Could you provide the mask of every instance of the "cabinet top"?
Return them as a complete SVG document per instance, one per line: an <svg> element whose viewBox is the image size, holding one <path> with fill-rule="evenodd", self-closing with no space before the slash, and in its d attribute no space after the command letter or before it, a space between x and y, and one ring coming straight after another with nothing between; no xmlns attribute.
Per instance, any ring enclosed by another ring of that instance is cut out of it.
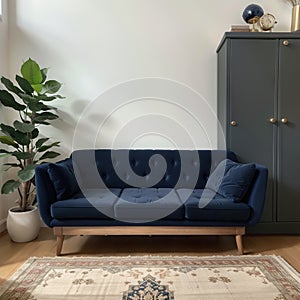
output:
<svg viewBox="0 0 300 300"><path fill-rule="evenodd" d="M226 39L288 39L286 38L293 39L300 39L300 33L299 31L297 32L225 32L218 46L216 51L218 52L222 46Z"/></svg>

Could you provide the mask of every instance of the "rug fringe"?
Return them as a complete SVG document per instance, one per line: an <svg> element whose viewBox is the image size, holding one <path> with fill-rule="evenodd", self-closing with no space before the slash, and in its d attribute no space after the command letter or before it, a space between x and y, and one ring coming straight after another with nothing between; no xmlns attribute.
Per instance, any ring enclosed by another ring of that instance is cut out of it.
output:
<svg viewBox="0 0 300 300"><path fill-rule="evenodd" d="M275 259L280 263L285 266L291 276L300 283L300 282L299 278L300 274L291 264L286 261L283 257L274 255L274 259Z"/></svg>
<svg viewBox="0 0 300 300"><path fill-rule="evenodd" d="M10 284L11 281L16 281L19 276L28 268L35 259L31 257L28 259L19 267L17 269L8 280L5 281L0 287L0 295L7 289Z"/></svg>
<svg viewBox="0 0 300 300"><path fill-rule="evenodd" d="M134 257L141 258L150 258L202 258L229 258L227 257L234 258L245 258L249 257L253 258L258 257L276 257L276 255L265 255L261 254L249 255L209 255L205 256L193 255L160 255L162 254L156 255L149 254L145 255L141 255L126 255L106 256L107 255L99 256L89 256L79 255L81 256L74 255L58 256L48 257L46 256L42 257L37 257L33 256L28 259L63 259L70 258L68 259L81 258L93 259L98 258L136 258Z"/></svg>
<svg viewBox="0 0 300 300"><path fill-rule="evenodd" d="M43 259L52 260L60 260L68 259L66 260L80 259L84 259L89 260L98 259L102 260L107 259L112 259L112 260L117 258L122 259L151 259L155 260L162 259L208 259L206 260L215 259L229 259L227 258L245 260L253 258L264 258L268 259L269 258L277 260L280 263L287 266L288 268L295 275L292 277L298 276L299 278L300 273L296 270L285 260L280 256L272 254L268 255L261 254L247 255L213 255L209 256L189 255L179 256L181 255L154 255L148 254L150 255L134 255L118 256L120 255L112 256L75 256L77 255L70 256L38 257L30 257L24 264L30 263L33 260Z"/></svg>

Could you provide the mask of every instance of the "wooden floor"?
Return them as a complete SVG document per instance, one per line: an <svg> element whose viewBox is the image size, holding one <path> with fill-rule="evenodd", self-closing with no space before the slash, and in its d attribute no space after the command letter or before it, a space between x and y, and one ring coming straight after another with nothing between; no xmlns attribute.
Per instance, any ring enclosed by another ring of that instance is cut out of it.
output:
<svg viewBox="0 0 300 300"><path fill-rule="evenodd" d="M234 237L228 236L184 236L180 237L176 236L165 237L159 236L92 236L76 236L72 237L67 237L63 246L63 255L74 256L96 256L137 255L197 255L201 256L210 255L236 255L237 253ZM55 256L56 246L56 242L51 229L46 228L42 228L38 239L29 243L15 243L11 241L8 235L4 233L0 235L0 285L7 279L30 257ZM245 254L273 254L281 256L296 269L300 272L300 236L245 236L244 240Z"/></svg>

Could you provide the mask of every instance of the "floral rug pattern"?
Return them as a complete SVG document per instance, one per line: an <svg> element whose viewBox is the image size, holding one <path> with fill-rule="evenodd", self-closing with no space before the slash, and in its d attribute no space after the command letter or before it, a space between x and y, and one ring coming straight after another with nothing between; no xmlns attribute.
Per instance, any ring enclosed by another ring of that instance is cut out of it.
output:
<svg viewBox="0 0 300 300"><path fill-rule="evenodd" d="M88 257L30 258L0 289L0 300L28 299L32 300L45 299L86 299L121 300L181 300L192 299L196 300L207 299L228 299L300 300L300 275L280 257L274 256L246 256L186 257L170 256Z"/></svg>

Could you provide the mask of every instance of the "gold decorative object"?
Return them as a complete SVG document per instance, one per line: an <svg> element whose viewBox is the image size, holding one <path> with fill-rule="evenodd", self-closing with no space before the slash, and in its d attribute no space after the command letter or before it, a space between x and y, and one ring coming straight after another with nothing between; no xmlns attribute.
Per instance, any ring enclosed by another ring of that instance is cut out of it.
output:
<svg viewBox="0 0 300 300"><path fill-rule="evenodd" d="M274 27L277 22L275 17L274 15L270 13L267 13L260 17L259 21L259 25L262 31L272 31Z"/></svg>
<svg viewBox="0 0 300 300"><path fill-rule="evenodd" d="M259 31L256 27L257 22L258 24L259 18L260 17L256 16L254 17L247 22L250 24L252 24L252 28L249 30L252 32L257 32Z"/></svg>
<svg viewBox="0 0 300 300"><path fill-rule="evenodd" d="M300 30L300 6L299 4L294 6L293 7L292 12L291 29L292 33L294 31L296 31Z"/></svg>
<svg viewBox="0 0 300 300"><path fill-rule="evenodd" d="M300 30L300 0L288 0L292 5L293 6L292 11L291 28L291 32L298 31Z"/></svg>

